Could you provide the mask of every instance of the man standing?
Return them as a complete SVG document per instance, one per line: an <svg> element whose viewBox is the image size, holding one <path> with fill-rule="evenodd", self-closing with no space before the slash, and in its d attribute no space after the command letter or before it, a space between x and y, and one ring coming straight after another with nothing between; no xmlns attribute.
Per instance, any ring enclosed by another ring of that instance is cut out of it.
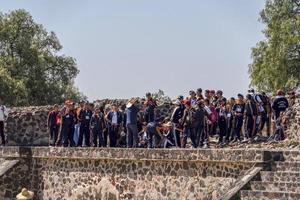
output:
<svg viewBox="0 0 300 200"><path fill-rule="evenodd" d="M172 104L175 104L176 107L175 107L171 116L171 121L173 125L173 128L172 132L174 140L175 146L177 147L181 147L181 143L180 132L178 129L182 129L183 128L181 124L180 125L180 121L182 118L184 113L185 107L182 102L182 100L179 96L176 101Z"/></svg>
<svg viewBox="0 0 300 200"><path fill-rule="evenodd" d="M256 118L258 114L257 109L257 107L254 101L252 96L249 93L246 97L245 114L245 132L246 134L244 140L245 142L247 137L251 141L255 136L255 126Z"/></svg>
<svg viewBox="0 0 300 200"><path fill-rule="evenodd" d="M122 123L122 114L119 110L117 106L118 105L113 105L112 108L112 110L108 113L106 117L108 124L108 130L110 143L110 147L116 147L117 143L118 135L119 130Z"/></svg>
<svg viewBox="0 0 300 200"><path fill-rule="evenodd" d="M93 141L94 147L97 147L99 143L99 147L104 147L103 130L105 129L105 125L104 116L102 112L101 113L99 108L96 108L94 115L93 115L91 120L90 125L93 135ZM99 142L96 141L99 140Z"/></svg>
<svg viewBox="0 0 300 200"><path fill-rule="evenodd" d="M234 127L234 134L235 136L234 141L238 141L239 143L241 140L241 136L240 138L241 131L243 124L245 106L244 97L242 94L237 94L238 98L236 103L233 107L232 109L234 116L234 121L235 123L233 129Z"/></svg>
<svg viewBox="0 0 300 200"><path fill-rule="evenodd" d="M284 112L289 106L289 104L287 98L286 99L285 94L282 90L278 90L277 93L277 95L273 101L272 106L273 111L274 110L275 116L275 120L280 117L280 112Z"/></svg>
<svg viewBox="0 0 300 200"><path fill-rule="evenodd" d="M144 104L145 105L144 118L146 122L146 123L153 122L154 122L155 117L154 114L155 108L157 107L157 103L156 102L152 97L151 93L147 92L149 93L146 93L146 100Z"/></svg>
<svg viewBox="0 0 300 200"><path fill-rule="evenodd" d="M5 146L5 140L4 127L4 123L6 120L8 116L8 112L6 107L3 105L3 101L1 97L0 98L0 136L2 141L1 145Z"/></svg>
<svg viewBox="0 0 300 200"><path fill-rule="evenodd" d="M53 109L48 115L47 126L49 130L49 146L55 145L57 141L58 135L60 124L59 107L58 105L54 105Z"/></svg>
<svg viewBox="0 0 300 200"><path fill-rule="evenodd" d="M92 112L90 109L90 105L87 101L84 106L84 109L81 110L78 117L80 124L80 132L78 142L78 146L82 146L83 140L83 136L85 139L85 145L88 147L90 147L90 121L92 116Z"/></svg>
<svg viewBox="0 0 300 200"><path fill-rule="evenodd" d="M132 98L128 103L126 106L125 114L126 118L127 136L127 148L136 148L138 144L138 135L137 120L137 116L140 110L137 106L137 100L136 98Z"/></svg>

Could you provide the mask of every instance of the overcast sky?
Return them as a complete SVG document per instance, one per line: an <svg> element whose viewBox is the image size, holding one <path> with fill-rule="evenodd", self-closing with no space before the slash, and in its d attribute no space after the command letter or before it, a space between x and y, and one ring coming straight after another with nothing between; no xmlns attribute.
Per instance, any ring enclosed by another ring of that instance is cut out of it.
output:
<svg viewBox="0 0 300 200"><path fill-rule="evenodd" d="M200 87L204 89L222 89L227 97L232 96L239 92L243 92L248 88L249 80L247 71L248 65L251 61L251 49L263 36L262 32L263 26L258 20L259 12L264 6L264 0L192 0L186 1L180 0L109 0L105 1L95 0L76 1L72 0L0 0L0 12L6 12L16 9L23 8L30 12L37 23L43 24L48 31L55 31L63 47L63 53L76 58L80 73L76 79L76 86L92 100L98 98L121 98L135 96L141 96L148 91L152 92L162 89L167 95L174 97L180 94L186 95L190 89L195 89Z"/></svg>

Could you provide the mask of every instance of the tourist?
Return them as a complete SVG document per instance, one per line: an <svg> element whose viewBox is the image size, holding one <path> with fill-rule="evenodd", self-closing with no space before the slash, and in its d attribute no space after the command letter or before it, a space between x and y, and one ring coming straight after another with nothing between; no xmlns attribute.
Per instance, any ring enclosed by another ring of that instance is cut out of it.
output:
<svg viewBox="0 0 300 200"><path fill-rule="evenodd" d="M153 122L155 118L155 108L157 107L157 103L156 102L152 97L151 93L147 92L149 93L146 93L146 99L144 103L145 108L144 115L144 119L146 123Z"/></svg>
<svg viewBox="0 0 300 200"><path fill-rule="evenodd" d="M259 130L259 134L262 135L262 132L266 124L267 131L266 129L266 133L268 137L270 136L271 118L272 112L270 99L268 95L264 92L262 92L262 97L261 95L264 111L259 113L261 116L261 120Z"/></svg>
<svg viewBox="0 0 300 200"><path fill-rule="evenodd" d="M0 99L0 129L1 145L4 146L5 146L6 142L4 130L4 123L6 120L8 116L8 111L5 105L3 105L3 100L1 96Z"/></svg>
<svg viewBox="0 0 300 200"><path fill-rule="evenodd" d="M245 136L244 141L248 141L246 140L249 139L251 143L251 141L255 136L255 127L256 119L258 114L258 110L256 105L253 99L253 96L249 94L246 96L245 113Z"/></svg>
<svg viewBox="0 0 300 200"><path fill-rule="evenodd" d="M138 99L137 98L133 98L127 103L125 112L126 116L126 120L127 136L127 148L136 148L138 145L138 135L137 120L137 116L140 111L140 110L137 106Z"/></svg>
<svg viewBox="0 0 300 200"><path fill-rule="evenodd" d="M92 112L90 108L90 105L87 101L84 105L84 107L80 112L78 118L78 119L80 123L80 132L79 136L78 143L77 145L81 147L83 146L83 136L85 140L85 146L90 147L90 121L92 116Z"/></svg>
<svg viewBox="0 0 300 200"><path fill-rule="evenodd" d="M218 113L218 119L219 135L219 139L218 143L221 147L224 146L225 141L223 141L224 137L226 136L227 130L227 117L228 111L226 107L226 102L227 102L226 98L222 97L222 99L219 100L219 106L216 110ZM219 97L221 98L221 96Z"/></svg>
<svg viewBox="0 0 300 200"><path fill-rule="evenodd" d="M226 105L227 113L227 128L225 142L227 144L233 140L233 131L234 121L233 112L232 110L235 100L232 96L229 101L228 101Z"/></svg>
<svg viewBox="0 0 300 200"><path fill-rule="evenodd" d="M64 115L62 115L62 125L61 129L62 141L63 146L66 147L71 146L71 147L75 146L75 144L73 140L74 126L76 122L76 118L74 110L73 111L71 107L67 107L64 113Z"/></svg>
<svg viewBox="0 0 300 200"><path fill-rule="evenodd" d="M171 119L170 120L173 125L172 134L174 141L174 143L176 147L180 147L181 146L181 142L180 131L177 129L181 129L183 128L181 125L180 121L183 116L184 110L184 105L183 105L181 96L179 96L173 104L175 105L175 107L171 115Z"/></svg>
<svg viewBox="0 0 300 200"><path fill-rule="evenodd" d="M275 119L276 119L280 116L280 112L283 112L288 108L289 104L287 98L286 99L285 94L282 90L278 90L277 92L277 96L274 99L272 103L272 108L274 111L275 115Z"/></svg>
<svg viewBox="0 0 300 200"><path fill-rule="evenodd" d="M91 119L90 124L91 131L93 135L93 143L94 147L100 146L98 147L104 147L104 144L103 131L105 128L105 121L103 113L100 110L100 108L96 108L96 109Z"/></svg>
<svg viewBox="0 0 300 200"><path fill-rule="evenodd" d="M202 99L201 101L197 101L197 104L195 108L197 113L196 116L196 125L195 123L196 131L196 136L195 140L197 148L198 147L203 147L203 145L208 143L208 140L206 136L205 127L205 117L207 116L206 111L204 108L204 102Z"/></svg>
<svg viewBox="0 0 300 200"><path fill-rule="evenodd" d="M243 124L243 118L245 107L244 98L242 94L238 94L237 97L238 97L237 100L232 109L234 116L234 121L235 123L233 129L234 127L234 142L238 141L239 143L241 140L241 132Z"/></svg>
<svg viewBox="0 0 300 200"><path fill-rule="evenodd" d="M75 143L76 147L78 145L78 141L80 132L80 125L78 117L79 117L80 112L84 107L84 103L86 102L82 101L78 103L78 105L75 110L76 114L76 123L74 127L74 139L73 139Z"/></svg>
<svg viewBox="0 0 300 200"><path fill-rule="evenodd" d="M198 88L196 92L197 101L203 100L204 98L202 94L202 89L200 88Z"/></svg>
<svg viewBox="0 0 300 200"><path fill-rule="evenodd" d="M118 134L121 126L122 124L122 114L119 110L118 106L115 104L113 105L112 106L112 110L106 115L106 119L108 123L108 132L110 143L110 147L116 147L117 145Z"/></svg>
<svg viewBox="0 0 300 200"><path fill-rule="evenodd" d="M197 100L196 93L192 90L190 91L189 92L189 100L191 104L192 107L196 105L197 104Z"/></svg>
<svg viewBox="0 0 300 200"><path fill-rule="evenodd" d="M158 147L158 146L160 142L163 137L163 131L164 127L163 127L161 122L158 120L154 121L156 122L149 122L146 127L146 131L149 139L148 146L148 148L154 148Z"/></svg>
<svg viewBox="0 0 300 200"><path fill-rule="evenodd" d="M49 112L48 116L47 125L49 133L49 146L55 146L56 143L58 138L58 134L61 123L61 119L59 113L59 107L58 105L54 105L53 110Z"/></svg>

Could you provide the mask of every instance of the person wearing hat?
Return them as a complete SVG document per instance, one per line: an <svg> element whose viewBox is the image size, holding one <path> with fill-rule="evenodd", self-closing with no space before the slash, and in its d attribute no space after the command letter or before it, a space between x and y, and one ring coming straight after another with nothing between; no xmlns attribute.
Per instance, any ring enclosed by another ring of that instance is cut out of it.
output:
<svg viewBox="0 0 300 200"><path fill-rule="evenodd" d="M90 106L89 102L86 102L83 109L81 109L79 114L78 119L80 123L80 129L78 142L77 146L83 147L83 138L84 136L85 144L88 147L90 147L90 122L93 114L90 108Z"/></svg>
<svg viewBox="0 0 300 200"><path fill-rule="evenodd" d="M16 197L17 200L29 200L33 199L34 195L34 192L31 191L25 188L24 187L21 191Z"/></svg>
<svg viewBox="0 0 300 200"><path fill-rule="evenodd" d="M123 119L122 118L122 114L119 110L118 106L114 104L112 107L112 109L106 116L106 117L108 124L108 132L110 143L110 147L116 147L117 143L118 135L120 128L122 124Z"/></svg>
<svg viewBox="0 0 300 200"><path fill-rule="evenodd" d="M280 112L284 112L289 106L289 104L288 100L285 96L285 92L284 94L283 90L279 90L277 91L277 95L274 99L272 103L272 109L274 110L275 116L275 120L280 116Z"/></svg>
<svg viewBox="0 0 300 200"><path fill-rule="evenodd" d="M157 104L156 102L152 97L151 93L147 92L149 93L146 93L146 101L144 103L145 109L144 114L144 118L146 122L146 123L153 122L154 122L155 115L154 114L156 106L157 108Z"/></svg>
<svg viewBox="0 0 300 200"><path fill-rule="evenodd" d="M245 107L244 96L242 94L238 94L237 97L238 97L237 100L232 109L233 114L234 118L234 123L235 123L233 127L234 129L234 141L237 141L237 139L240 143L241 139L241 132L243 124L244 115Z"/></svg>
<svg viewBox="0 0 300 200"><path fill-rule="evenodd" d="M183 100L183 96L181 100L181 98L177 98L177 100L173 103L175 106L175 107L171 115L171 116L170 120L174 127L172 131L172 135L174 139L175 146L177 147L181 147L181 144L180 133L182 133L175 128L182 128L180 121L183 116L185 107L182 102Z"/></svg>
<svg viewBox="0 0 300 200"><path fill-rule="evenodd" d="M127 136L126 141L127 139L127 148L137 148L138 146L138 133L137 120L138 114L140 111L140 110L137 106L138 99L137 98L133 98L127 103L125 111L126 122Z"/></svg>

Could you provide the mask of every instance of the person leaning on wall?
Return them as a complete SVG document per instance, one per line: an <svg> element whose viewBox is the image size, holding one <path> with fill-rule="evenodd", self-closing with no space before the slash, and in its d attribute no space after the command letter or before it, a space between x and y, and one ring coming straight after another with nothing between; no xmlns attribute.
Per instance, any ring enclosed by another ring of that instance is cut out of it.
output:
<svg viewBox="0 0 300 200"><path fill-rule="evenodd" d="M8 111L5 105L3 105L3 100L1 96L0 99L0 129L1 145L4 146L5 146L6 142L4 131L4 123L6 120L8 116Z"/></svg>

